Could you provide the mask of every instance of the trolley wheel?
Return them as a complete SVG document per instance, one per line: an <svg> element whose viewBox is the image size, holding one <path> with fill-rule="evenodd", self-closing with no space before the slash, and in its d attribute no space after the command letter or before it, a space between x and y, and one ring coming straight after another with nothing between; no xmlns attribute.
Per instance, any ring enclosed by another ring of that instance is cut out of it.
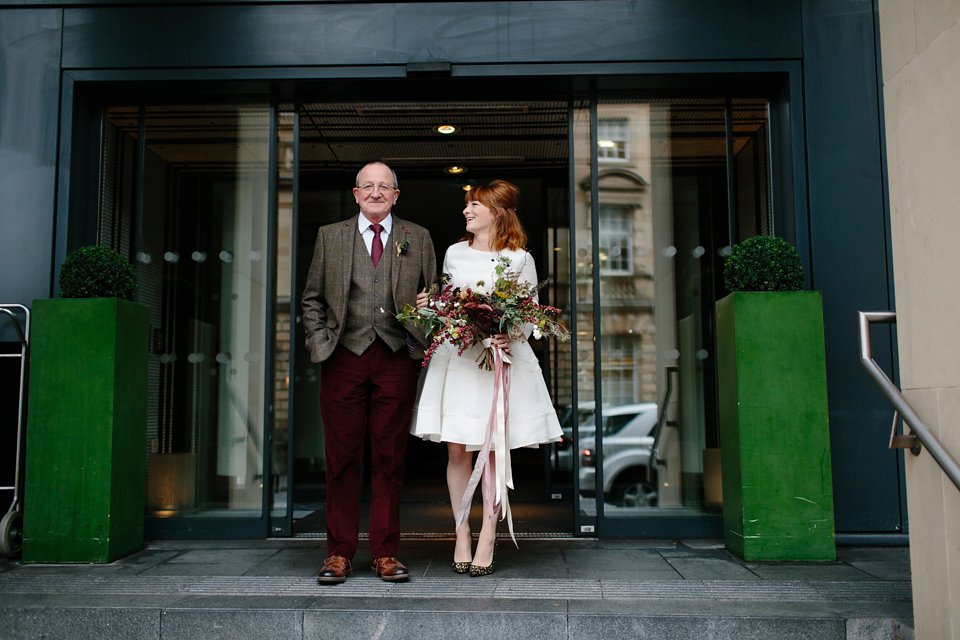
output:
<svg viewBox="0 0 960 640"><path fill-rule="evenodd" d="M22 551L23 537L23 519L22 514L18 511L9 511L0 521L0 555L6 556L12 558L19 557Z"/></svg>

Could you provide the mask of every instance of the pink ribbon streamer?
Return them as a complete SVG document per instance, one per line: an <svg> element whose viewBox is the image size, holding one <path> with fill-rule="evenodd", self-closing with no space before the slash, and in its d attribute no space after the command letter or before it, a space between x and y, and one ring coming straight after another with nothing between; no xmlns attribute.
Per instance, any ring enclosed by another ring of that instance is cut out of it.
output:
<svg viewBox="0 0 960 640"><path fill-rule="evenodd" d="M508 489L512 488L512 473L510 466L507 432L510 381L509 368L510 361L502 349L493 346L494 356L494 384L492 404L484 441L459 507L456 520L457 528L467 520L476 490L482 475L485 487L484 512L494 525L498 513L502 513L501 519L506 519L512 541L517 545L513 529L512 515L507 494ZM496 485L488 463L491 449L493 448L497 470ZM498 402L502 399L503 420L498 420ZM484 347L489 346L489 339L484 341Z"/></svg>

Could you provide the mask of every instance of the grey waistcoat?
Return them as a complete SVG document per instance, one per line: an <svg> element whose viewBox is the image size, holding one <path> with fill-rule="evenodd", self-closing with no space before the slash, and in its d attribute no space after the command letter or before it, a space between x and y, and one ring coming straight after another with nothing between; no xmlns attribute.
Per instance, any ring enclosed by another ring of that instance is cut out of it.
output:
<svg viewBox="0 0 960 640"><path fill-rule="evenodd" d="M356 355L362 355L378 336L395 352L406 346L406 331L392 315L396 312L391 285L391 272L393 255L387 242L377 268L373 264L360 232L355 232L353 264L346 319L339 343Z"/></svg>

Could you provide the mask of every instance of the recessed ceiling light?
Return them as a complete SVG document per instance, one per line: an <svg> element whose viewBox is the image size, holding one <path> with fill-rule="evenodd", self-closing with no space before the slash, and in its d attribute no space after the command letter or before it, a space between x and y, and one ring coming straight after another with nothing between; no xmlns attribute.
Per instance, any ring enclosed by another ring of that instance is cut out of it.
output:
<svg viewBox="0 0 960 640"><path fill-rule="evenodd" d="M466 172L468 168L461 166L449 166L445 167L444 171L449 174L461 174Z"/></svg>
<svg viewBox="0 0 960 640"><path fill-rule="evenodd" d="M472 190L473 186L469 184L465 185L461 188L465 191L469 191Z"/></svg>
<svg viewBox="0 0 960 640"><path fill-rule="evenodd" d="M437 131L442 134L447 135L454 133L459 129L456 126L447 124L449 125L441 125L437 127Z"/></svg>

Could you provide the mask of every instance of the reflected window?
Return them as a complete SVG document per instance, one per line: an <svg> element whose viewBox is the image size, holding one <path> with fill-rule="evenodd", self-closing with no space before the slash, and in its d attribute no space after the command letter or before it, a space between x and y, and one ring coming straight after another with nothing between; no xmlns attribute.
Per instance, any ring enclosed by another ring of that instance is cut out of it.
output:
<svg viewBox="0 0 960 640"><path fill-rule="evenodd" d="M606 118L598 120L598 159L603 160L629 160L629 122L627 118Z"/></svg>
<svg viewBox="0 0 960 640"><path fill-rule="evenodd" d="M632 275L632 245L634 205L611 205L603 204L599 208L600 260L601 273L609 275Z"/></svg>
<svg viewBox="0 0 960 640"><path fill-rule="evenodd" d="M636 392L634 381L634 340L632 335L616 335L606 337L602 370L603 392L605 402L615 406L635 402Z"/></svg>

